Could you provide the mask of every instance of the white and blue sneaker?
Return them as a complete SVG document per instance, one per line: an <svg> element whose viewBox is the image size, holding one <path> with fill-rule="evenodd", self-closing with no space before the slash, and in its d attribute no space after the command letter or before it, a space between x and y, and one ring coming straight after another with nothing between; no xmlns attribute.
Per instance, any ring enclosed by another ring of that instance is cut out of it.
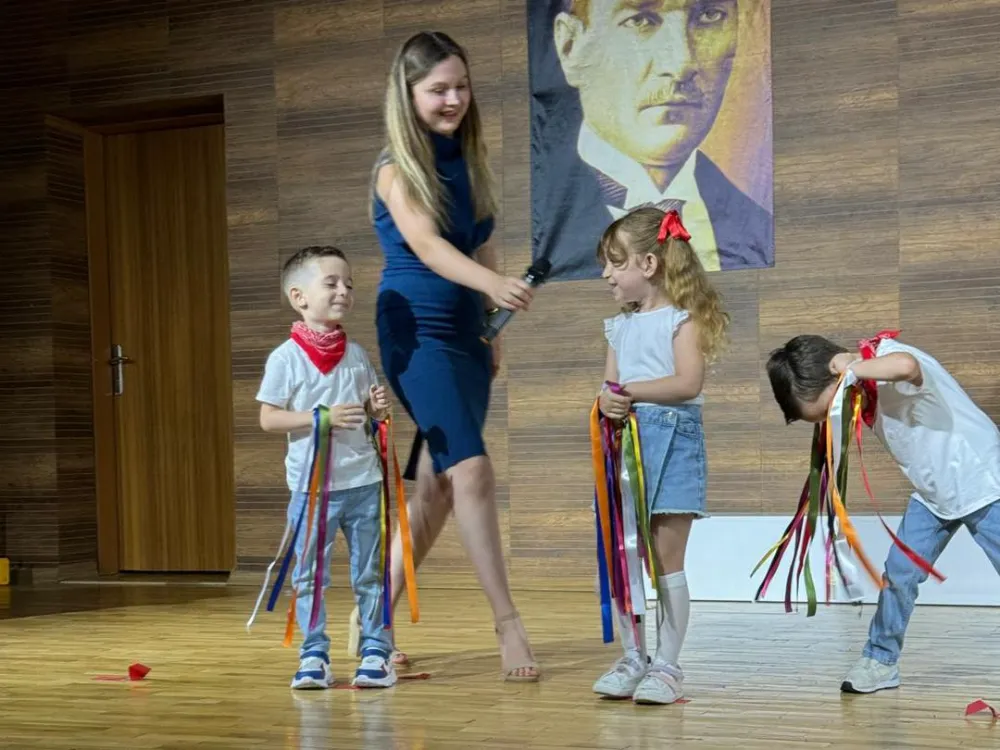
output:
<svg viewBox="0 0 1000 750"><path fill-rule="evenodd" d="M326 689L334 685L335 679L326 653L318 651L310 651L301 655L298 670L294 676L290 686L294 689Z"/></svg>
<svg viewBox="0 0 1000 750"><path fill-rule="evenodd" d="M362 661L355 674L352 684L357 687L364 688L386 688L395 685L397 681L397 675L394 667L389 659L390 653L377 647L367 647L361 650Z"/></svg>

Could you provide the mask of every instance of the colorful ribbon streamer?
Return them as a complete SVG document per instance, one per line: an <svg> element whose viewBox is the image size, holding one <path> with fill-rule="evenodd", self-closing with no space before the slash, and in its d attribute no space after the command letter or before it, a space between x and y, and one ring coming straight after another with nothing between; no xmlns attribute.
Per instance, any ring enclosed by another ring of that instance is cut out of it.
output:
<svg viewBox="0 0 1000 750"><path fill-rule="evenodd" d="M854 568L850 560L845 558L845 547L858 561L876 587L881 590L885 583L863 550L858 534L847 512L846 502L849 463L848 456L852 438L856 440L864 485L880 520L895 545L919 568L942 582L944 577L898 538L891 530L879 511L863 465L862 437L864 389L841 376L826 419L814 427L809 476L805 483L795 514L779 541L768 550L751 572L751 577L770 559L770 564L755 597L755 602L764 596L794 536L794 546L785 589L785 611L792 612L791 584L794 577L797 586L804 573L807 599L807 616L814 616L817 608L817 598L809 561L809 549L817 533L817 521L824 514L827 522L825 547L826 567L826 603L830 602L834 579L833 570L849 590L856 582L848 578L844 571Z"/></svg>
<svg viewBox="0 0 1000 750"><path fill-rule="evenodd" d="M379 458L382 477L381 488L380 517L380 576L383 587L382 595L383 625L386 629L392 629L391 580L391 535L390 498L388 478L388 457L387 440L388 430L386 426L372 420L372 432L373 440Z"/></svg>
<svg viewBox="0 0 1000 750"><path fill-rule="evenodd" d="M376 422L373 431L377 451L379 455L383 479L382 484L381 523L382 545L380 570L383 583L383 623L386 628L392 628L391 585L391 513L389 471L389 453L391 448L397 510L402 544L404 579L412 623L419 623L419 606L409 521L402 474L399 465L392 428L392 418L388 417L380 422Z"/></svg>
<svg viewBox="0 0 1000 750"><path fill-rule="evenodd" d="M645 596L642 575L642 564L653 581L658 579L653 551L638 425L634 411L629 413L623 425L617 425L601 413L598 400L591 409L590 426L592 463L595 477L596 534L603 642L613 641L612 601L635 625L635 617L645 614ZM606 383L608 388L617 392L621 389L616 383Z"/></svg>
<svg viewBox="0 0 1000 750"><path fill-rule="evenodd" d="M324 600L323 575L328 562L325 558L333 445L328 408L321 406L313 410L313 431L307 483L308 498L294 522L289 519L275 557L266 570L264 582L246 627L250 631L266 592L273 568L280 559L281 565L267 601L267 611L273 611L294 557L296 543L305 520L304 566L312 562L313 590L314 594L310 614L309 628L315 628ZM387 629L392 627L391 589L391 496L389 491L388 454L391 447L395 480L397 507L403 544L404 574L412 622L419 622L419 611L415 573L404 488L389 418L373 424L372 435L381 466L382 480L380 511L380 576L382 580L383 624ZM283 644L290 647L294 631L294 617L297 595L293 588L287 615ZM313 519L316 519L316 534L313 534Z"/></svg>

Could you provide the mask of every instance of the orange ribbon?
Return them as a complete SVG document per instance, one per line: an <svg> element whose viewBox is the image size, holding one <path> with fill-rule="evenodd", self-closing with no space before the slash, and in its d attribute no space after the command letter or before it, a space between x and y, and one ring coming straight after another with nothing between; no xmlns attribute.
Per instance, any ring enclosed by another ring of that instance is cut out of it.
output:
<svg viewBox="0 0 1000 750"><path fill-rule="evenodd" d="M399 465L392 427L392 418L388 417L386 421L392 454L395 488L403 555L404 577L412 623L419 623L419 608L415 568L410 527L404 485Z"/></svg>

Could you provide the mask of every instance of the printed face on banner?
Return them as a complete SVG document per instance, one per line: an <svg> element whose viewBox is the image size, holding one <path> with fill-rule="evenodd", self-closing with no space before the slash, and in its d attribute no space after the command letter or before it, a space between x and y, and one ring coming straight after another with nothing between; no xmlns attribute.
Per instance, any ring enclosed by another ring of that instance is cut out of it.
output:
<svg viewBox="0 0 1000 750"><path fill-rule="evenodd" d="M769 267L773 258L769 0L528 0L529 64L532 96L532 208L534 257L547 256L554 266L550 280L598 277L594 254L601 232L616 218L643 204L678 210L706 271Z"/></svg>
<svg viewBox="0 0 1000 750"><path fill-rule="evenodd" d="M730 76L737 45L738 17L736 0L721 2L651 2L640 0L590 0L585 19L563 11L555 20L556 49L568 83L578 91L585 123L602 139L625 156L652 169L652 180L664 189L670 178L705 138L715 122Z"/></svg>

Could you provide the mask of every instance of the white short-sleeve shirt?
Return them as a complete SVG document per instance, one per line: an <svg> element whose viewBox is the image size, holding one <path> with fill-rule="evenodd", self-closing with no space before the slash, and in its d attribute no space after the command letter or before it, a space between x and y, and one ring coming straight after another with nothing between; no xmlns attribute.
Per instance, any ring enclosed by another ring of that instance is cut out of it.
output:
<svg viewBox="0 0 1000 750"><path fill-rule="evenodd" d="M680 325L690 318L688 312L672 306L666 306L651 311L622 313L604 321L605 335L615 354L619 378L622 384L654 380L675 375L676 371L673 350L673 342ZM705 401L702 393L685 403L701 404Z"/></svg>
<svg viewBox="0 0 1000 750"><path fill-rule="evenodd" d="M887 338L878 345L877 357L897 352L909 353L918 361L922 372L922 383L919 388L908 382L878 382L878 400L874 431L916 490L917 498L939 518L951 520L963 517L1000 499L1000 432L992 419L981 410L941 364L924 351Z"/></svg>
<svg viewBox="0 0 1000 750"><path fill-rule="evenodd" d="M257 400L288 411L310 411L320 405L328 407L352 403L363 404L368 400L370 387L377 384L377 375L364 349L354 341L348 341L343 359L327 375L320 372L297 343L289 339L276 348L268 357ZM373 445L367 423L352 430L334 429L330 490L342 490L371 484L382 480L380 461ZM312 440L312 429L289 434L286 458L286 480L291 491L307 491Z"/></svg>

